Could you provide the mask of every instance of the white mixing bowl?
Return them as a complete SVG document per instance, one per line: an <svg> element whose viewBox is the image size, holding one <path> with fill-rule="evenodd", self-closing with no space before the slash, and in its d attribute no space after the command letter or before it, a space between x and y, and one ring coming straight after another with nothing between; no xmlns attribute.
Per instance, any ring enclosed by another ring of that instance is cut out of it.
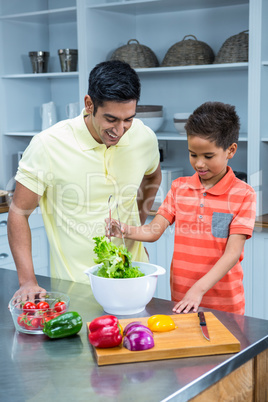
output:
<svg viewBox="0 0 268 402"><path fill-rule="evenodd" d="M139 313L143 311L152 298L156 289L158 275L163 275L167 271L163 268L153 264L141 262L132 262L132 266L138 266L145 275L144 277L124 279L121 278L117 279L100 277L94 274L102 264L96 265L86 270L85 273L89 277L93 294L96 300L103 308L105 312L115 315L130 315Z"/></svg>

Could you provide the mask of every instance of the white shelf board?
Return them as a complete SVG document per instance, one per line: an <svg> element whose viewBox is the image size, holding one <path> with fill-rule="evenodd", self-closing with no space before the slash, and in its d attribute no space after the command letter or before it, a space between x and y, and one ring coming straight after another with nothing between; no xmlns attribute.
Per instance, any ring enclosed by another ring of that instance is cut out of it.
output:
<svg viewBox="0 0 268 402"><path fill-rule="evenodd" d="M268 142L268 137L262 137L261 140L263 142Z"/></svg>
<svg viewBox="0 0 268 402"><path fill-rule="evenodd" d="M264 61L263 60L262 65L267 66L268 66L268 61Z"/></svg>
<svg viewBox="0 0 268 402"><path fill-rule="evenodd" d="M191 72L195 72L199 71L208 72L216 71L244 70L248 69L248 62L242 62L240 63L212 64L204 65L185 66L163 67L143 68L139 68L135 69L137 73L142 74L152 74L157 73L164 74L168 73ZM47 78L59 78L78 77L79 72L75 71L76 72L68 72L64 73L60 72L36 73L20 74L10 74L1 76L4 79L15 79L20 78L27 79Z"/></svg>
<svg viewBox="0 0 268 402"><path fill-rule="evenodd" d="M139 68L135 69L137 73L144 73L148 74L153 73L159 73L186 72L209 71L222 71L227 70L225 71L232 70L247 70L248 68L248 62L242 62L240 63L233 63L215 64L199 65L185 66L163 67L143 68Z"/></svg>
<svg viewBox="0 0 268 402"><path fill-rule="evenodd" d="M26 137L32 137L37 134L41 132L41 130L39 131L28 131L18 132L20 131L8 132L4 133L5 136L9 136Z"/></svg>
<svg viewBox="0 0 268 402"><path fill-rule="evenodd" d="M202 2L199 0L134 0L128 0L116 1L108 3L104 3L99 4L101 0L98 0L98 4L88 4L88 8L109 11L126 14L131 14L135 15L142 14L147 14L167 12L167 10L171 12L189 10L230 6L245 4L249 4L249 0L203 0Z"/></svg>
<svg viewBox="0 0 268 402"><path fill-rule="evenodd" d="M78 73L79 74L76 70L75 72L64 72L66 73L61 72L57 72L39 73L17 74L13 74L5 75L2 76L3 79L30 79L57 78L67 78L78 77Z"/></svg>
<svg viewBox="0 0 268 402"><path fill-rule="evenodd" d="M156 132L156 137L157 135L158 140L169 140L182 141L186 141L188 136L180 134L177 132ZM41 130L39 131L28 131L18 132L20 131L8 132L4 133L5 136L21 136L19 137L33 136L39 133ZM245 134L241 134L240 138L239 136L239 141L246 142L248 140L246 135ZM264 138L261 140L265 142L268 141L268 138Z"/></svg>
<svg viewBox="0 0 268 402"><path fill-rule="evenodd" d="M67 7L69 8L52 9L33 12L4 15L0 16L0 20L21 20L24 22L47 23L47 22L51 23L74 22L76 21L76 7Z"/></svg>
<svg viewBox="0 0 268 402"><path fill-rule="evenodd" d="M186 141L187 139L186 135L182 135L177 132L156 132L156 137L157 135L158 140L174 140L179 141L181 140Z"/></svg>
<svg viewBox="0 0 268 402"><path fill-rule="evenodd" d="M156 132L157 139L160 140L169 140L182 141L186 141L187 139L186 133L185 135L180 134L177 132ZM241 133L239 140L241 142L247 142L248 140L247 136L245 133Z"/></svg>

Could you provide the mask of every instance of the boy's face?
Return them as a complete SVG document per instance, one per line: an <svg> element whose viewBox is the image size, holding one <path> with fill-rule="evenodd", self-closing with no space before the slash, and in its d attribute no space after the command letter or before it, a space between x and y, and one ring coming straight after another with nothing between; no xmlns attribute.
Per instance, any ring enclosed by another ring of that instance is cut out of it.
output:
<svg viewBox="0 0 268 402"><path fill-rule="evenodd" d="M230 159L233 157L237 149L237 144L233 143L227 150L223 150L223 148L215 146L215 142L212 142L207 139L196 136L190 135L188 138L188 142L189 156L190 162L194 170L198 173L201 182L205 188L211 188L226 174L228 161Z"/></svg>

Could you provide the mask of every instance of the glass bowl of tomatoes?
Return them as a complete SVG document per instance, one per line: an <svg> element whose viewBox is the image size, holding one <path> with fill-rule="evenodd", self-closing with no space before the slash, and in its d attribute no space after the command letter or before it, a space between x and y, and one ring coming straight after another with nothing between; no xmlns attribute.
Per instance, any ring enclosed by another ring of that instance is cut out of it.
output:
<svg viewBox="0 0 268 402"><path fill-rule="evenodd" d="M70 299L68 295L57 292L44 292L40 293L30 293L20 296L20 298L16 297L10 300L9 307L15 327L18 332L29 334L43 334L44 323L68 311Z"/></svg>

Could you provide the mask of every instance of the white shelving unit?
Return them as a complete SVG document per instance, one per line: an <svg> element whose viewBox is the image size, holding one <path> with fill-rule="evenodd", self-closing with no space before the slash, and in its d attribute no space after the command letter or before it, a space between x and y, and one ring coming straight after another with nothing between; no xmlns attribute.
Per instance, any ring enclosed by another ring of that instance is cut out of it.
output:
<svg viewBox="0 0 268 402"><path fill-rule="evenodd" d="M45 78L43 79L54 78L65 78L63 79L70 77L78 77L78 72L69 72L63 73L59 72L51 73L47 72L49 73L43 73L33 74L35 73L29 74L31 73L25 74L20 74L6 75L1 78L6 79L40 79Z"/></svg>
<svg viewBox="0 0 268 402"><path fill-rule="evenodd" d="M67 118L65 108L67 103L79 101L79 72L61 73L58 49L65 48L71 48L78 49L77 5L75 0L60 0L52 1L34 0L24 1L14 0L7 2L0 0L0 22L2 35L0 40L1 56L0 68L1 82L1 93L0 102L1 106L0 141L0 187L11 190L14 185L14 177L17 167L17 153L24 150L30 142L32 136L41 131L41 119L40 108L42 104L52 100L55 101L58 121ZM50 55L48 67L48 73L38 74L33 74L28 51L38 50L49 51Z"/></svg>
<svg viewBox="0 0 268 402"><path fill-rule="evenodd" d="M186 135L182 135L175 132L163 132L159 131L156 133L157 135L158 140L171 141L187 141L187 139ZM247 142L248 139L246 134L241 133L239 139L240 142ZM262 139L262 141L265 141L265 139Z"/></svg>
<svg viewBox="0 0 268 402"><path fill-rule="evenodd" d="M164 109L164 123L157 135L159 140L166 143L166 161L175 167L183 166L185 175L191 175L193 171L189 164L186 137L178 134L173 126L173 115L177 112L190 112L205 101L216 100L235 105L241 120L241 132L237 154L230 164L234 170L247 172L249 182L256 190L258 197L257 215L268 213L268 173L267 169L268 151L268 60L268 0L124 0L118 1L100 0L0 0L1 51L0 72L0 188L8 188L13 185L13 178L17 168L17 152L25 149L33 135L41 130L40 105L52 100L56 104L58 120L66 118L65 108L67 103L80 101L81 109L87 89L89 72L97 63L108 59L114 50L127 43L129 39L135 39L152 49L161 63L167 50L175 43L181 41L185 35L193 35L210 46L216 55L226 39L249 28L249 61L244 63L218 64L196 66L145 68L137 69L142 85L141 104L162 104ZM77 48L79 56L78 71L73 73L61 73L57 51L61 48ZM50 52L49 72L45 74L32 74L28 51L41 50ZM248 261L254 260L252 241L247 251ZM244 268L251 275L254 288L252 265Z"/></svg>
<svg viewBox="0 0 268 402"><path fill-rule="evenodd" d="M16 153L25 149L33 135L41 130L40 105L53 99L56 105L58 120L66 118L65 107L68 102L79 101L82 109L84 96L87 90L88 73L97 63L107 59L116 48L126 43L131 38L135 38L152 49L161 62L168 48L187 34L193 34L199 39L209 44L216 54L223 42L232 35L249 28L250 0L197 0L141 0L131 1L51 0L32 0L26 1L13 0L8 3L1 0L0 21L4 34L2 40L3 57L0 63L2 96L1 131L1 148L2 162L0 180L0 186L4 188L11 182L17 167ZM186 138L178 134L173 125L173 114L178 111L191 111L206 100L219 100L235 104L241 119L241 131L238 155L232 162L234 170L248 172L250 155L248 153L248 111L249 71L252 61L241 63L215 64L210 65L146 68L137 69L142 83L142 95L140 103L158 103L164 106L165 120L160 132L156 133L160 141L168 141L166 157L170 162L184 167L185 174L193 174L185 152ZM69 73L61 73L57 50L64 47L79 48L79 68L77 72ZM32 74L28 51L42 49L50 52L49 72L42 74ZM16 97L17 103L15 119L12 104ZM10 39L7 45L4 39L7 34ZM268 62L263 61L261 65L265 66Z"/></svg>

